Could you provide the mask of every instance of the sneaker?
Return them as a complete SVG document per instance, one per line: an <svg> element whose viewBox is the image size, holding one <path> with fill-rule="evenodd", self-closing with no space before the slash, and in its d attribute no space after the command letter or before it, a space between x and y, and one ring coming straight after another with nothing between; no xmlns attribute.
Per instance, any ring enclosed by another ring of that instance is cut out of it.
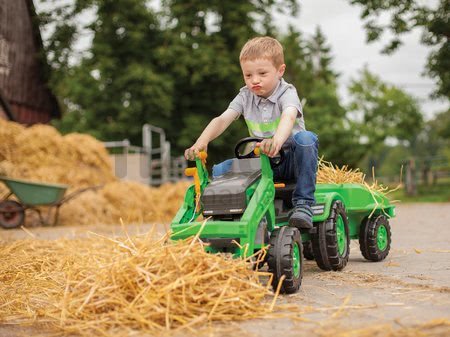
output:
<svg viewBox="0 0 450 337"><path fill-rule="evenodd" d="M298 228L309 229L313 228L313 224L312 220L313 212L311 206L307 205L300 205L296 207L295 208L289 220L289 226Z"/></svg>

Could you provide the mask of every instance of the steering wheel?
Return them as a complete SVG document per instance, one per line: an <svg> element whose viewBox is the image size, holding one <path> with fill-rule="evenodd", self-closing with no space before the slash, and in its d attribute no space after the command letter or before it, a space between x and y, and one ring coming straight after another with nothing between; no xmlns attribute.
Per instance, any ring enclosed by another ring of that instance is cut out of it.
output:
<svg viewBox="0 0 450 337"><path fill-rule="evenodd" d="M255 158L256 156L253 151L251 151L247 154L241 154L239 150L244 144L261 142L265 138L253 137L247 137L238 141L236 145L234 150L236 158L240 159ZM281 148L277 157L271 158L269 158L271 163L272 167L276 167L278 166L284 161L285 157L285 153L283 149L284 148Z"/></svg>

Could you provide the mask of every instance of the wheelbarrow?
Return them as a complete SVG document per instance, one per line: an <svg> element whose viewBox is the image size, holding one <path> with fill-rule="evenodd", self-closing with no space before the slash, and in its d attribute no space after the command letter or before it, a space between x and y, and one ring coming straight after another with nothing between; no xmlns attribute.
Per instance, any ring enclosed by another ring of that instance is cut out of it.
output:
<svg viewBox="0 0 450 337"><path fill-rule="evenodd" d="M0 226L6 229L10 229L19 227L23 225L25 221L25 211L29 209L36 212L38 214L41 225L49 225L54 226L58 221L60 207L65 203L82 193L86 191L100 189L102 185L86 187L75 191L65 196L66 191L69 187L69 185L44 183L18 179L14 179L0 176L0 180L8 187L9 193L0 202ZM43 206L48 207L47 215L44 217L39 207ZM14 195L18 201L9 198Z"/></svg>

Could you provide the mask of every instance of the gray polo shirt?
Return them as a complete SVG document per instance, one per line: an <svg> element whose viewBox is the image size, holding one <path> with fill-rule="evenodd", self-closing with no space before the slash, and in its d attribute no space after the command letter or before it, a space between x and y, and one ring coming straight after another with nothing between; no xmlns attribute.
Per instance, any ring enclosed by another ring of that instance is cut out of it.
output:
<svg viewBox="0 0 450 337"><path fill-rule="evenodd" d="M280 120L282 112L289 107L293 107L297 109L297 117L292 132L292 134L305 130L305 125L303 117L302 108L297 92L294 86L281 79L274 91L267 99L254 94L246 87L241 88L239 93L230 104L228 108L236 111L239 115L243 115L248 127L251 136L267 138L273 137Z"/></svg>

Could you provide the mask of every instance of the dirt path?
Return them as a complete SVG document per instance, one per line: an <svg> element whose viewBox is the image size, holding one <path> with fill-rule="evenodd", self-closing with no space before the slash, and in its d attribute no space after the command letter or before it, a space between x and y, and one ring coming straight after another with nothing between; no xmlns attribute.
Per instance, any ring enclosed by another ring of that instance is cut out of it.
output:
<svg viewBox="0 0 450 337"><path fill-rule="evenodd" d="M356 328L364 328L384 325L398 327L407 327L440 318L450 320L450 203L443 204L405 204L397 206L397 217L391 220L393 242L391 252L385 261L377 263L367 262L361 256L357 242L352 242L350 260L343 272L322 272L313 261L306 261L302 287L298 294L281 297L279 304L292 305L292 311L296 319L281 318L255 320L227 325L237 333L252 336L272 336L327 335L333 330L338 331ZM31 228L36 238L51 239L62 237L76 237L85 235L86 230L107 234L120 231L120 227L102 226L88 227ZM0 325L0 337L30 336L41 330L36 327L28 328ZM21 230L0 231L0 240L5 241L23 238L28 235ZM431 335L441 336L450 335L450 329L447 325L432 331ZM127 228L130 232L143 231L148 227L132 226ZM164 232L164 227L160 226L160 231Z"/></svg>

